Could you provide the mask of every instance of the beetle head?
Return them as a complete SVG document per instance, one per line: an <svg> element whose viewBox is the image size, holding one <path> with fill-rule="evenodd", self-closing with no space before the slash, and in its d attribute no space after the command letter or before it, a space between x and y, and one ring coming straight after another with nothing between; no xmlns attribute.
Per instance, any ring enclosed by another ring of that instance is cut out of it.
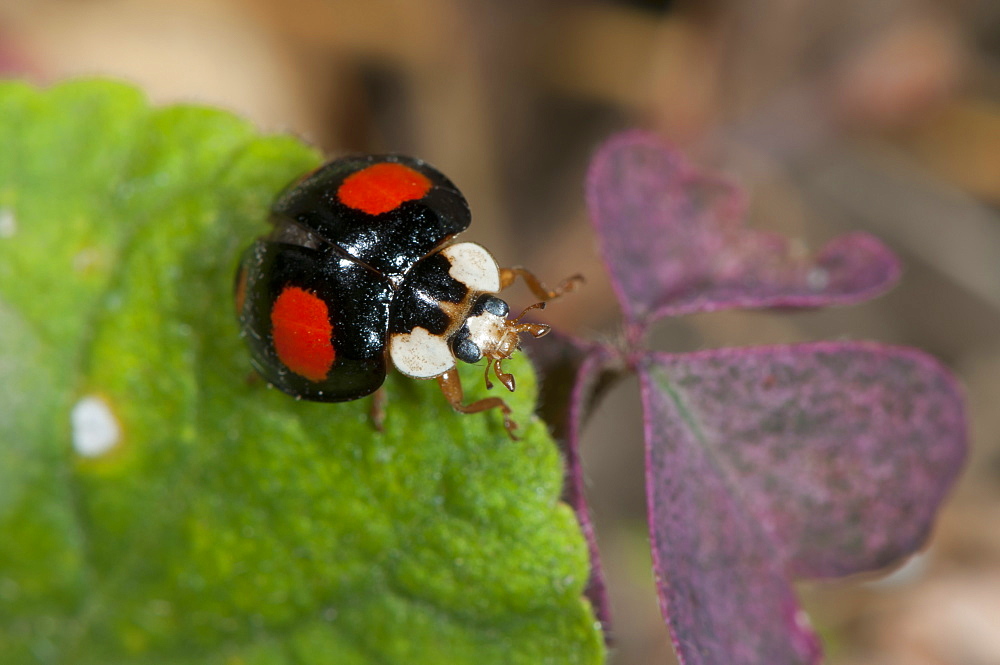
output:
<svg viewBox="0 0 1000 665"><path fill-rule="evenodd" d="M452 348L457 358L466 362L474 363L485 357L487 361L485 376L487 388L493 387L489 376L491 369L499 381L511 392L515 389L514 376L503 371L501 363L519 349L520 335L525 333L537 338L544 336L550 331L550 325L520 322L529 310L545 308L544 301L525 308L515 319L506 319L510 309L504 301L491 295L483 295L477 301L465 323L452 339Z"/></svg>

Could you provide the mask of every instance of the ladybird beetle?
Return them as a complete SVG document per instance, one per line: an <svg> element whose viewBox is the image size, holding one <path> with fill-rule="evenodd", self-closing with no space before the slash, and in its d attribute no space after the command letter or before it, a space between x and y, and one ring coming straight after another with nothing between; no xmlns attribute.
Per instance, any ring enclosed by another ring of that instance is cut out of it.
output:
<svg viewBox="0 0 1000 665"><path fill-rule="evenodd" d="M435 379L452 408L464 414L499 408L509 435L517 427L503 398L492 397L465 404L455 359L471 364L486 358L486 385L491 388L490 371L512 392L515 380L500 364L518 349L520 333L541 337L550 331L547 325L521 322L524 313L573 288L580 278L576 275L550 291L524 268L499 268L491 254L477 243L452 241L470 225L471 213L464 197L448 178L421 160L397 155L362 155L333 160L302 178L280 194L271 211L272 232L254 242L244 253L236 281L236 305L244 337L250 349L253 367L270 383L296 398L326 402L349 401L374 393L383 385L389 360L400 373L418 379ZM518 275L541 301L510 320L508 304L494 295L511 284Z"/></svg>

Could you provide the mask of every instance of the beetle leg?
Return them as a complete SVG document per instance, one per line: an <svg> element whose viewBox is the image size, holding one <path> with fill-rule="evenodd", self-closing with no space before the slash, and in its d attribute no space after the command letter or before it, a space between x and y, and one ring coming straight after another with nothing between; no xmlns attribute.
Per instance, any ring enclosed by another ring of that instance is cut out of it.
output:
<svg viewBox="0 0 1000 665"><path fill-rule="evenodd" d="M493 365L494 361L491 359L487 359L484 375L485 381L485 385L488 390L492 390L493 384L490 378L490 371Z"/></svg>
<svg viewBox="0 0 1000 665"><path fill-rule="evenodd" d="M495 374L497 378L510 392L514 392L515 388L515 380L512 374L503 371L501 365L503 358L498 358L492 361Z"/></svg>
<svg viewBox="0 0 1000 665"><path fill-rule="evenodd" d="M374 428L380 433L384 432L384 425L386 414L386 407L388 399L386 390L383 384L372 395L370 415Z"/></svg>
<svg viewBox="0 0 1000 665"><path fill-rule="evenodd" d="M549 289L531 272L521 266L516 266L508 268L500 268L501 291L513 283L519 275L533 294L543 302L556 298L575 289L577 285L584 282L583 276L579 274L574 275L564 280L554 289Z"/></svg>
<svg viewBox="0 0 1000 665"><path fill-rule="evenodd" d="M453 409L461 413L470 414L496 408L500 409L503 415L505 428L511 439L518 440L518 437L514 434L517 424L510 418L511 410L504 400L498 397L485 398L467 405L463 404L464 396L459 375L456 368L452 368L437 376L436 380L442 392Z"/></svg>

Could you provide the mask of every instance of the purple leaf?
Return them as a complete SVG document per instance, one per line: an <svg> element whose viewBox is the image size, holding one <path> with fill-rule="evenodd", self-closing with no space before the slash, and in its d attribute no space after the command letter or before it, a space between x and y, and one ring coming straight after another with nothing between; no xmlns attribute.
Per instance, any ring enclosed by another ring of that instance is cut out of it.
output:
<svg viewBox="0 0 1000 665"><path fill-rule="evenodd" d="M604 629L606 638L610 640L611 612L594 528L585 494L585 482L579 450L579 437L583 423L595 404L622 375L622 369L614 367L612 357L603 346L583 342L554 332L541 341L525 340L525 349L536 366L542 384L538 410L560 445L565 461L566 475L562 499L573 508L588 544L591 563L590 578L586 592Z"/></svg>
<svg viewBox="0 0 1000 665"><path fill-rule="evenodd" d="M821 650L782 570L782 562L773 555L767 534L763 532L716 467L711 451L694 443L677 431L683 429L683 419L654 374L642 375L646 414L646 483L654 568L662 613L667 620L680 663L689 665L807 665L819 662Z"/></svg>
<svg viewBox="0 0 1000 665"><path fill-rule="evenodd" d="M813 307L862 301L883 292L899 277L899 261L879 240L865 233L851 233L829 242L815 257L802 256L784 236L744 228L745 201L738 187L726 181L697 171L655 135L634 131L614 136L599 149L590 166L587 183L587 201L609 271L626 319L634 326L643 326L662 316L730 308Z"/></svg>
<svg viewBox="0 0 1000 665"><path fill-rule="evenodd" d="M601 385L608 386L601 371L607 368L609 357L598 348L589 353L578 371L571 397L567 433L564 445L568 475L565 492L567 501L574 509L588 543L591 561L591 573L586 592L594 607L596 616L602 625L607 639L611 631L611 611L594 528L586 499L582 466L579 450L579 439L584 420L592 410L593 401L598 398L598 392L603 392Z"/></svg>
<svg viewBox="0 0 1000 665"><path fill-rule="evenodd" d="M640 370L646 423L649 517L662 604L683 663L809 663L817 661L814 639L803 623L786 579L796 575L824 577L878 568L915 551L926 539L935 511L959 471L965 456L965 429L961 394L951 374L934 360L918 351L869 343L816 343L788 346L714 350L688 354L650 354Z"/></svg>

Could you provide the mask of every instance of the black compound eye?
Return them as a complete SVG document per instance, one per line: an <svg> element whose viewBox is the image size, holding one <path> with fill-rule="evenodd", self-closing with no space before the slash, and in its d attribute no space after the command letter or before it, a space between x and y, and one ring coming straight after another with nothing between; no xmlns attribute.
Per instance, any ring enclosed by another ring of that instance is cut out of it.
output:
<svg viewBox="0 0 1000 665"><path fill-rule="evenodd" d="M467 363L477 363L482 357L482 351L470 339L463 339L455 343L453 349L456 358Z"/></svg>
<svg viewBox="0 0 1000 665"><path fill-rule="evenodd" d="M491 296L485 296L483 299L482 306L485 311L502 318L506 318L509 313L509 307L507 303L501 299Z"/></svg>
<svg viewBox="0 0 1000 665"><path fill-rule="evenodd" d="M478 346L469 339L469 331L467 326L465 326L451 339L452 352L456 358L470 364L478 362L482 357L482 352Z"/></svg>

